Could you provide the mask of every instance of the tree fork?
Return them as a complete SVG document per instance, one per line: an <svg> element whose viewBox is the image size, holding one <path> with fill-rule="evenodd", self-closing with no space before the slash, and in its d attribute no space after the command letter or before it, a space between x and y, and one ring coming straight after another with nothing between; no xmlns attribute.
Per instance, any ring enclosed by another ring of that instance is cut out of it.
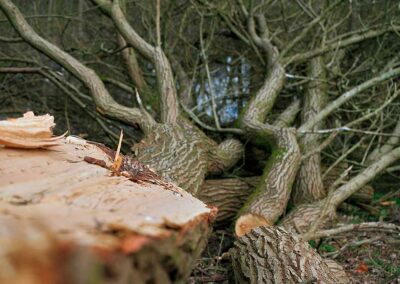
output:
<svg viewBox="0 0 400 284"><path fill-rule="evenodd" d="M278 60L279 56L277 48L273 46L269 39L269 33L265 19L261 16L257 16L257 22L261 29L261 36L258 35L255 28L255 22L251 13L250 15L248 25L249 32L253 40L265 53L268 57L268 70L266 78L263 85L257 93L250 101L247 108L245 109L241 123L244 130L249 133L255 143L262 144L270 144L273 148L272 154L265 168L260 182L245 204L239 212L235 227L235 233L239 237L249 232L254 228L261 226L272 226L285 211L290 195L293 183L295 179L300 163L301 156L296 137L296 133L294 129L277 127L264 122L267 116L274 105L277 98L284 84L285 78L285 70Z"/></svg>
<svg viewBox="0 0 400 284"><path fill-rule="evenodd" d="M83 83L90 91L97 107L100 112L110 117L115 118L130 124L138 123L145 132L150 130L154 123L148 115L142 115L145 110L141 110L137 108L131 108L120 105L114 100L108 92L103 83L94 71L83 64L72 56L65 52L55 45L44 39L35 32L25 19L17 7L9 0L0 0L0 8L7 17L12 25L24 40L33 47L57 62L70 72Z"/></svg>

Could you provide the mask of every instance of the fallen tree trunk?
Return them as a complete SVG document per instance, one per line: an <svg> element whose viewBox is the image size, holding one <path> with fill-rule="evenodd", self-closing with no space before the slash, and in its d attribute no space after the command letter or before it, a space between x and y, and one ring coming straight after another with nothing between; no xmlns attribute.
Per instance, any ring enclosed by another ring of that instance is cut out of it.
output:
<svg viewBox="0 0 400 284"><path fill-rule="evenodd" d="M234 247L229 252L232 261L236 283L325 283L349 283L349 279L340 265L331 260L325 260L313 249L309 245L294 234L280 227L267 227L263 226L254 229L237 240Z"/></svg>
<svg viewBox="0 0 400 284"><path fill-rule="evenodd" d="M183 283L192 270L194 262L206 244L211 222L216 214L216 210L209 207L173 184L163 181L147 167L129 158L120 156L119 166L115 167L115 152L99 144L94 144L78 138L57 139L57 145L44 149L25 149L0 147L0 283L87 283L91 282L140 283Z"/></svg>

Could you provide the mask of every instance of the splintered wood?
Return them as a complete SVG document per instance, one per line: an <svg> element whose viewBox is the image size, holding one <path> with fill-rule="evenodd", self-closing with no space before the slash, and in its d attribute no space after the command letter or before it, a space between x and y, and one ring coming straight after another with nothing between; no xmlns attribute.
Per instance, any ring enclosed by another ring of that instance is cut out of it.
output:
<svg viewBox="0 0 400 284"><path fill-rule="evenodd" d="M28 112L23 115L23 118L11 119L0 121L0 145L4 145L9 147L24 148L39 148L53 146L58 144L58 141L64 136L52 137L52 129L55 125L53 117L49 115L35 116L33 112Z"/></svg>
<svg viewBox="0 0 400 284"><path fill-rule="evenodd" d="M176 186L163 181L147 167L124 156L119 172L113 171L114 152L106 147L73 137L58 139L52 147L44 149L18 149L21 139L9 139L10 135L5 138L1 135L0 144L13 147L0 147L0 283L14 283L21 275L25 275L29 281L23 283L43 283L43 273L34 268L43 264L43 269L52 270L54 266L62 266L60 258L67 254L64 248L80 247L105 251L112 254L120 254L125 255L138 253L142 248L155 246L172 237L182 243L173 243L172 247L184 244L187 234L196 229L199 236L203 237L207 235L209 222L214 218L216 211ZM17 122L5 122L1 125L13 124L19 133L35 133L41 139L52 139L44 129L52 128L52 119L41 118L47 122L37 127L35 122L27 123L22 119ZM56 275L46 274L49 279L47 283L57 283L60 271ZM34 145L51 146L47 143L28 143L28 148ZM161 261L164 253L160 250L159 259L149 261ZM193 252L194 256L202 251L197 248ZM24 124L34 129L25 130Z"/></svg>

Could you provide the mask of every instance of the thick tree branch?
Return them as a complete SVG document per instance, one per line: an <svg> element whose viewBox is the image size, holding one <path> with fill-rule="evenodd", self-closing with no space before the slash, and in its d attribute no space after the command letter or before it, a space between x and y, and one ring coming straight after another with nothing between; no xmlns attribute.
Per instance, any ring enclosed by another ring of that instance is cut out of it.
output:
<svg viewBox="0 0 400 284"><path fill-rule="evenodd" d="M176 121L179 114L179 104L172 71L170 64L167 58L161 48L161 46L154 47L143 39L131 26L125 16L121 8L118 0L114 0L112 3L108 0L92 0L102 8L104 12L112 18L115 25L124 39L142 55L153 63L156 71L158 85L161 96L161 114L162 122L174 124Z"/></svg>
<svg viewBox="0 0 400 284"><path fill-rule="evenodd" d="M313 226L317 229L332 220L336 215L336 210L339 205L373 179L385 169L400 158L400 146L384 155L360 173L351 179L345 184L334 191L331 191L325 199L309 204L300 205L297 208L284 218L282 225L287 228L302 233L309 231L311 225L318 222L319 226ZM312 236L315 232L308 232L305 237Z"/></svg>
<svg viewBox="0 0 400 284"><path fill-rule="evenodd" d="M275 120L273 124L274 126L279 127L289 127L291 126L300 110L300 100L296 97L291 104L281 113L279 115Z"/></svg>
<svg viewBox="0 0 400 284"><path fill-rule="evenodd" d="M239 237L249 232L256 227L263 226L272 226L285 211L290 195L291 191L300 163L300 150L297 143L295 133L293 129L284 128L273 131L272 136L275 141L274 148L266 166L262 177L255 190L249 198L239 213L240 216L236 222L235 227L235 232ZM271 129L267 129L267 135L260 136L266 140ZM258 132L258 136L263 132L260 128Z"/></svg>
<svg viewBox="0 0 400 284"><path fill-rule="evenodd" d="M253 229L260 226L272 226L285 211L291 192L292 186L296 176L300 163L300 150L298 146L294 130L289 128L282 128L265 123L266 117L274 105L275 101L283 86L285 79L285 70L277 59L278 53L277 49L272 45L267 37L268 31L265 23L262 18L258 18L258 23L263 29L262 38L255 33L254 23L251 16L249 23L249 29L256 44L262 46L269 59L269 66L266 78L263 85L254 97L250 101L244 112L241 123L243 128L256 143L264 144L269 144L273 147L272 152L260 182L239 213L239 217L235 225L235 232L239 237L249 232Z"/></svg>
<svg viewBox="0 0 400 284"><path fill-rule="evenodd" d="M299 170L292 196L293 203L297 205L306 202L315 201L322 198L326 195L321 175L321 160L320 153L318 152L305 159L303 159ZM310 63L309 77L314 79L309 82L305 95L302 112L302 122L305 123L313 119L326 103L326 99L327 93L325 84L326 78L325 65L322 57L316 57L311 60ZM320 145L320 136L318 135L310 134L300 137L299 142L301 149L314 149ZM314 126L314 130L321 129L322 123L320 122Z"/></svg>
<svg viewBox="0 0 400 284"><path fill-rule="evenodd" d="M118 104L109 94L103 83L94 71L84 65L79 61L53 44L44 39L36 33L28 23L15 5L9 0L0 0L0 7L14 27L23 39L33 47L51 58L61 65L83 82L85 86L89 89L92 95L99 112L111 117L125 122L129 124L138 123L145 132L150 129L153 122L144 117L139 109L135 108L129 108Z"/></svg>
<svg viewBox="0 0 400 284"><path fill-rule="evenodd" d="M231 221L238 211L243 205L257 185L259 181L260 177L247 177L243 178L213 179L205 180L200 189L198 198L207 204L215 206L218 208L217 222L222 222Z"/></svg>
<svg viewBox="0 0 400 284"><path fill-rule="evenodd" d="M209 159L208 168L208 174L221 174L226 171L233 167L239 160L243 158L244 150L244 146L239 140L235 139L227 139L222 142L214 149L212 149Z"/></svg>

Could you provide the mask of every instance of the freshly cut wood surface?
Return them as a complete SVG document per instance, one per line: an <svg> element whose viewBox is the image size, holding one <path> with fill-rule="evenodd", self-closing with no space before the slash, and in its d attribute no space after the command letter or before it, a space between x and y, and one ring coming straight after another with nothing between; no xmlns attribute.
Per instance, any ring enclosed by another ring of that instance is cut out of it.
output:
<svg viewBox="0 0 400 284"><path fill-rule="evenodd" d="M103 146L91 143L75 137L68 137L60 140L56 146L44 149L20 149L0 147L0 262L10 266L11 272L25 269L29 264L17 269L25 257L27 250L35 251L34 255L47 255L50 250L59 249L65 245L75 247L94 248L124 255L138 253L142 248L156 246L164 242L179 251L179 244L184 244L186 236L196 230L197 238L206 238L209 222L214 218L216 211L176 186L153 177L148 179L142 179L141 172L152 171L145 167L139 169L137 179L124 172L116 173L111 170L113 162L113 151ZM5 265L0 270L0 282L15 278L5 278ZM201 252L195 247L203 242L197 241L193 247L193 258ZM162 260L164 251L158 251L160 259L152 258L147 264ZM36 252L42 248L48 253ZM175 252L168 251L167 256ZM171 244L171 236L175 240ZM168 275L168 271L162 275Z"/></svg>

